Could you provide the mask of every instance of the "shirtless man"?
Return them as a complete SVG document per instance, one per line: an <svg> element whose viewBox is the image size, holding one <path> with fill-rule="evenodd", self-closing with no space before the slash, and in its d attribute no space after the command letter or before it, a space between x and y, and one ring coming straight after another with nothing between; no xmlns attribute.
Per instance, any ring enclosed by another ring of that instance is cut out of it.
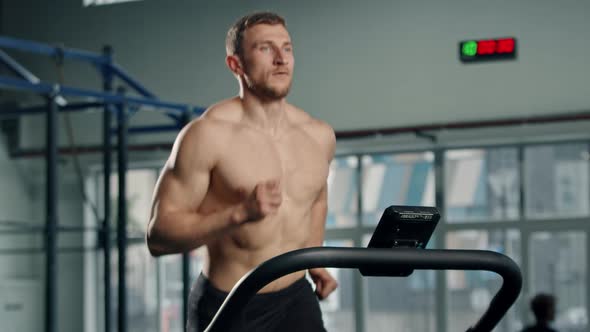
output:
<svg viewBox="0 0 590 332"><path fill-rule="evenodd" d="M239 96L215 104L181 131L156 186L147 236L149 250L153 256L186 252L203 246L207 248L207 263L190 293L188 331L201 331L208 325L227 294L242 276L261 263L280 254L297 249L322 245L327 211L327 177L335 146L335 134L330 126L285 101L291 85L294 62L291 40L283 18L273 13L256 13L241 18L229 29L226 41L226 63L239 82ZM317 298L323 299L337 287L337 283L324 268L308 270L316 286L315 293L305 278L305 271L293 273L275 281L263 288L245 308L239 331L325 331Z"/></svg>

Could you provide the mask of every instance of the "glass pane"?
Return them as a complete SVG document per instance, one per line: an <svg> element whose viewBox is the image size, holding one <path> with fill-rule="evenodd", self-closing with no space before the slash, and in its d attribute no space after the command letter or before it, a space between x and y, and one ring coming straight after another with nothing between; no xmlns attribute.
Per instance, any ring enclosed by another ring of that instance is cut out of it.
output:
<svg viewBox="0 0 590 332"><path fill-rule="evenodd" d="M525 148L525 191L526 215L530 218L573 217L587 216L589 212L589 195L588 191L589 183L588 173L589 169L588 161L589 157L587 144L561 144L559 145L544 145Z"/></svg>
<svg viewBox="0 0 590 332"><path fill-rule="evenodd" d="M157 268L156 259L151 256L144 244L138 244L136 245L130 245L127 249L127 264L126 269L127 297L128 329L131 332L138 332L142 331L151 332L155 332L159 331L158 324L158 305ZM116 248L113 248L111 254L111 276L112 288L111 292L112 328L115 331L117 326L118 300L118 252ZM104 274L104 266L101 259L100 271ZM100 303L99 308L104 308L104 304ZM100 283L101 291L103 288L103 282ZM105 298L101 298L99 302L102 302Z"/></svg>
<svg viewBox="0 0 590 332"><path fill-rule="evenodd" d="M151 257L144 244L129 246L127 252L127 265L126 270L128 305L128 323L130 332L139 332L158 331L157 318L158 313L157 292L157 267L155 258Z"/></svg>
<svg viewBox="0 0 590 332"><path fill-rule="evenodd" d="M159 258L161 281L161 310L160 314L161 320L161 331L180 332L184 330L183 315L183 302L182 265L182 255L167 255Z"/></svg>
<svg viewBox="0 0 590 332"><path fill-rule="evenodd" d="M448 299L448 331L464 331L478 321L481 316L488 307L493 297L499 289L502 283L502 278L493 272L481 271L468 271L455 270L446 272ZM506 255L514 260L516 264L520 264L520 234L517 230L490 231L469 230L465 231L449 232L446 236L446 249L453 249L492 250ZM508 332L519 331L522 323L517 312L518 304L513 305L494 331L501 332Z"/></svg>
<svg viewBox="0 0 590 332"><path fill-rule="evenodd" d="M326 228L335 228L350 227L355 225L357 218L358 192L357 188L358 178L357 172L358 162L358 158L354 156L342 157L335 158L331 164L328 179L328 211L326 224Z"/></svg>
<svg viewBox="0 0 590 332"><path fill-rule="evenodd" d="M162 301L161 306L161 330L169 332L179 332L184 331L183 312L183 303L182 264L182 255L169 255L163 256L159 259L160 264ZM191 267L190 276L190 284L194 283L202 269L206 251L205 247L198 248L190 253L190 263Z"/></svg>
<svg viewBox="0 0 590 332"><path fill-rule="evenodd" d="M140 237L144 236L151 208L151 201L153 192L157 178L157 172L151 169L134 169L127 172L126 194L127 198L127 228L128 236ZM117 222L118 190L118 176L114 173L111 177L111 226L115 231Z"/></svg>
<svg viewBox="0 0 590 332"><path fill-rule="evenodd" d="M446 221L451 222L457 222L487 220L500 220L517 219L519 215L519 183L518 156L516 148L493 148L491 149L473 149L451 150L445 153L444 167L445 171L445 203Z"/></svg>
<svg viewBox="0 0 590 332"><path fill-rule="evenodd" d="M412 153L389 155L378 154L372 155L366 155L362 157L363 167L363 192L363 223L371 225L377 224L384 210L391 205L403 205L434 206L435 194L434 186L433 157L432 151L422 153Z"/></svg>
<svg viewBox="0 0 590 332"><path fill-rule="evenodd" d="M532 234L530 244L530 265L530 293L527 301L537 293L547 293L556 297L557 307L555 323L556 329L560 331L588 331L587 302L586 296L587 286L586 247L587 243L586 234L578 231L556 233L540 232ZM532 323L533 316L529 313L529 319Z"/></svg>
<svg viewBox="0 0 590 332"><path fill-rule="evenodd" d="M348 269L342 269L329 268L327 269L338 282L338 288L324 300L320 302L325 328L329 331L350 332L355 332L355 316L354 312L355 308L354 288L353 286L354 270ZM353 240L327 240L324 245L338 247L353 247ZM313 286L311 279L310 282Z"/></svg>
<svg viewBox="0 0 590 332"><path fill-rule="evenodd" d="M437 331L435 317L435 275L434 271L415 270L409 277L403 278L371 277L362 277L367 300L365 310L365 331L416 331L433 332ZM371 235L367 234L363 237L364 246L368 245Z"/></svg>

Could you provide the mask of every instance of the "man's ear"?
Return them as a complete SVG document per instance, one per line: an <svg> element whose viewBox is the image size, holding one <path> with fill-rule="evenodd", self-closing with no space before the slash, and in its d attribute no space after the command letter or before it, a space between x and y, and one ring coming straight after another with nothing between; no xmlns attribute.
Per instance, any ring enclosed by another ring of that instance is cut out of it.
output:
<svg viewBox="0 0 590 332"><path fill-rule="evenodd" d="M226 64L231 71L236 75L241 77L244 73L243 67L240 58L236 55L228 55L226 58Z"/></svg>

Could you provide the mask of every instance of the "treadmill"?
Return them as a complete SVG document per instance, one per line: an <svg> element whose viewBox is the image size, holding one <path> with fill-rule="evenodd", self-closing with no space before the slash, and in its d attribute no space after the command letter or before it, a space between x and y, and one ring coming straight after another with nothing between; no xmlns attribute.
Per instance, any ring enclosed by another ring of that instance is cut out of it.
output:
<svg viewBox="0 0 590 332"><path fill-rule="evenodd" d="M434 207L406 206L389 206L384 212L372 236L367 248L333 247L318 247L295 250L267 260L241 278L231 291L205 331L210 332L230 332L242 309L257 292L269 283L283 276L298 271L321 267L356 269L364 276L397 277L407 277L415 270L477 270L495 272L503 278L502 286L490 302L489 306L480 319L467 329L467 332L491 332L519 296L522 286L522 275L519 267L512 259L500 253L484 250L468 250L426 249L427 244L440 218L440 212Z"/></svg>

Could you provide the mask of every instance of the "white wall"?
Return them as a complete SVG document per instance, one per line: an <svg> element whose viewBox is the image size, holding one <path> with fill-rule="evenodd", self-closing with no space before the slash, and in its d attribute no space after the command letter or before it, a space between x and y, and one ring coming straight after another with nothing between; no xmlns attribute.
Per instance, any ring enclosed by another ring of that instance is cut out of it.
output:
<svg viewBox="0 0 590 332"><path fill-rule="evenodd" d="M532 115L587 110L590 104L590 67L587 61L590 45L587 41L590 25L584 17L590 9L588 1L568 1L561 3L546 0L508 1L459 0L379 1L233 1L223 0L214 2L149 0L102 7L83 8L80 0L51 1L13 0L5 3L5 33L12 36L97 51L106 43L114 45L117 62L163 99L205 106L236 93L236 83L224 65L224 36L229 25L242 14L257 9L274 9L285 16L295 44L296 74L291 101L330 123L338 130ZM458 42L465 39L502 37L515 36L520 44L518 61L463 65L458 60ZM66 82L99 89L98 80L89 78L91 71L75 67L66 73ZM92 117L77 121L81 133L98 137L100 131ZM54 70L44 61L30 64L45 78L55 77Z"/></svg>

